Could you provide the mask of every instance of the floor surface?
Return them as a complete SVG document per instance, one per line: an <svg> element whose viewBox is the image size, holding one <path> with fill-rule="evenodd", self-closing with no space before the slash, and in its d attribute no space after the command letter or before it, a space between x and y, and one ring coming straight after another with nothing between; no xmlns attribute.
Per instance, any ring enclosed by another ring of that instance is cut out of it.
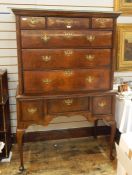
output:
<svg viewBox="0 0 132 175"><path fill-rule="evenodd" d="M109 160L109 146L107 137L99 137L97 140L92 137L86 138L68 139L60 140L48 141L29 143L24 143L24 155L25 171L21 175L116 175L116 160L112 161ZM19 157L17 147L17 145L13 145L12 151L13 155L10 163L0 163L0 175L18 175L21 173L18 171L19 165Z"/></svg>

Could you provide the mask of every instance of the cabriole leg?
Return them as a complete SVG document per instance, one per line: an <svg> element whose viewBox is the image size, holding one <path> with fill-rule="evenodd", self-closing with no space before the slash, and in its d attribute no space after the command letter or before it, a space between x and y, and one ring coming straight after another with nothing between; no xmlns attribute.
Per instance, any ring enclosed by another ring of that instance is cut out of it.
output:
<svg viewBox="0 0 132 175"><path fill-rule="evenodd" d="M20 171L24 171L23 157L23 139L24 133L24 129L17 129L17 140L19 153L20 159L20 165L19 169Z"/></svg>
<svg viewBox="0 0 132 175"><path fill-rule="evenodd" d="M111 121L110 123L111 129L110 142L110 159L113 160L114 159L113 152L114 143L116 130L116 122L115 121Z"/></svg>

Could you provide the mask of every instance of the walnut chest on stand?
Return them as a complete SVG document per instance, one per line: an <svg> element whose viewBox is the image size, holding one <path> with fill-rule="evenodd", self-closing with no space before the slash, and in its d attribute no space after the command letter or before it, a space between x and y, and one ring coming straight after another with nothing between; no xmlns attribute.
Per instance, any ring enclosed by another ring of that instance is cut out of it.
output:
<svg viewBox="0 0 132 175"><path fill-rule="evenodd" d="M44 125L49 124L51 120L59 115L72 116L76 114L81 114L89 120L94 122L96 127L99 120L105 120L111 125L110 146L110 158L112 158L112 149L114 142L114 138L116 127L115 119L114 115L115 111L115 92L112 91L113 85L113 71L115 55L115 42L116 20L120 13L104 12L59 11L39 10L28 10L12 9L16 16L17 28L18 65L19 67L19 85L17 95L17 138L20 154L20 170L24 170L23 157L23 149L22 145L24 132L26 128L32 124L37 124Z"/></svg>

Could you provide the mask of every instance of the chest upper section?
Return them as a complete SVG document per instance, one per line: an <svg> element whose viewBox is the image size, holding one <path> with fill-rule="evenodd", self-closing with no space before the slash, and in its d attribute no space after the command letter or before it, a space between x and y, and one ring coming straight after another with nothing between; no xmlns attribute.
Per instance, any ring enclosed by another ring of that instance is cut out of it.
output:
<svg viewBox="0 0 132 175"><path fill-rule="evenodd" d="M53 93L77 91L77 92L99 90L109 90L112 86L113 56L115 32L117 13L82 12L54 11L50 11L34 10L14 10L16 15L17 25L17 33L19 71L19 82L22 88L21 92L26 94L31 93L40 93L40 94L52 92Z"/></svg>

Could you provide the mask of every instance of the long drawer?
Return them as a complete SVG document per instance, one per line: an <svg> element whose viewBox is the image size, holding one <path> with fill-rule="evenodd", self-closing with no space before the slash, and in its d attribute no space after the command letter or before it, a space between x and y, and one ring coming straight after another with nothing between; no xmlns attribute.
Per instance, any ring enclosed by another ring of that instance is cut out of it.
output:
<svg viewBox="0 0 132 175"><path fill-rule="evenodd" d="M111 55L111 50L109 49L23 49L22 52L22 58L23 66L24 70L29 70L50 69L69 68L79 68L79 67L83 68L96 67L97 65L100 66L106 66L110 65Z"/></svg>
<svg viewBox="0 0 132 175"><path fill-rule="evenodd" d="M113 46L112 45L112 31L98 31L74 30L69 31L65 30L23 30L22 29L21 34L22 42L21 40L22 48L63 48L67 48L78 47L76 48L83 47L106 47L104 48Z"/></svg>
<svg viewBox="0 0 132 175"><path fill-rule="evenodd" d="M94 71L90 69L66 70L62 70L42 71L24 71L24 92L27 93L34 93L57 92L61 92L78 91L82 91L101 90L106 90L110 89L110 69L106 68L101 68L103 69L94 69Z"/></svg>

